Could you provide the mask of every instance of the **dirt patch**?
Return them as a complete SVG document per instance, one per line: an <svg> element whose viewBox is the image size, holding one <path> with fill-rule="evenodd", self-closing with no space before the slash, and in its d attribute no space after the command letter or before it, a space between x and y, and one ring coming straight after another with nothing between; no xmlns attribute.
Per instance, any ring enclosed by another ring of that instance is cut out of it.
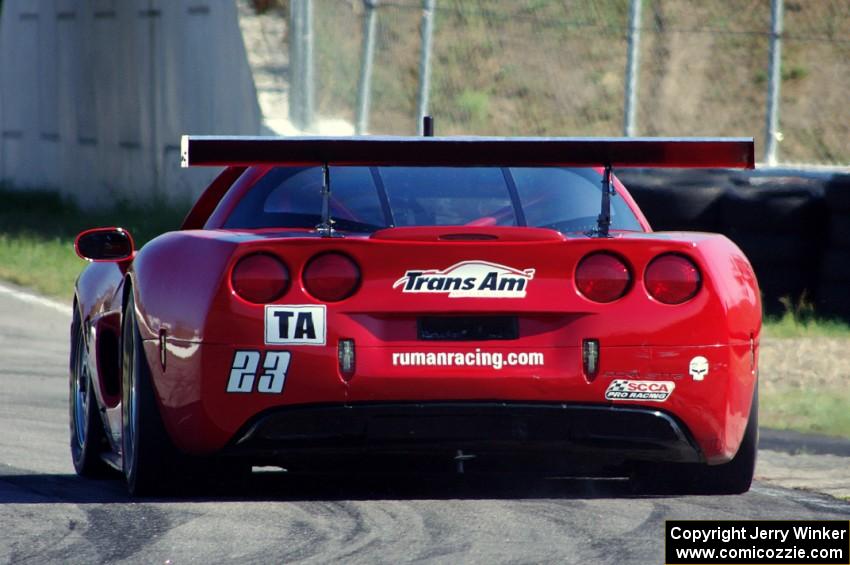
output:
<svg viewBox="0 0 850 565"><path fill-rule="evenodd" d="M827 454L816 455L803 453L791 454L770 450L760 450L756 471L756 479L787 488L820 492L837 498L850 499L850 458Z"/></svg>
<svg viewBox="0 0 850 565"><path fill-rule="evenodd" d="M434 28L430 101L439 134L536 135L615 135L622 131L629 18L627 1L578 2L526 1L510 2L454 2L439 2ZM761 152L769 77L770 3L765 1L684 2L680 0L655 0L644 3L640 44L637 121L637 135L755 135ZM782 54L780 159L787 162L849 162L850 107L845 100L850 83L850 45L845 40L850 19L844 2L797 1L786 3ZM370 125L371 133L412 133L416 127L416 105L419 80L421 0L397 0L380 3L377 19ZM354 120L364 30L362 1L315 2L316 105L318 114Z"/></svg>
<svg viewBox="0 0 850 565"><path fill-rule="evenodd" d="M765 338L761 339L759 363L762 390L768 393L781 388L805 389L820 388L844 390L850 382L850 338L839 338L815 337L788 339Z"/></svg>
<svg viewBox="0 0 850 565"><path fill-rule="evenodd" d="M779 402L791 392L801 396L814 390L819 390L838 399L846 398L847 386L850 382L850 338L823 337L788 339L767 338L762 340L760 352L760 387L763 411L769 417L770 410L782 410L782 406L773 406L770 402ZM845 451L830 453L820 453L815 449L806 448L805 441L800 440L798 449L785 453L776 445L760 449L755 478L784 487L816 491L850 500L850 458ZM782 423L795 427L794 417L782 417ZM783 436L794 436L793 432L778 432ZM768 419L768 425L776 425L777 421ZM835 445L842 440L831 440ZM844 412L850 411L850 404Z"/></svg>

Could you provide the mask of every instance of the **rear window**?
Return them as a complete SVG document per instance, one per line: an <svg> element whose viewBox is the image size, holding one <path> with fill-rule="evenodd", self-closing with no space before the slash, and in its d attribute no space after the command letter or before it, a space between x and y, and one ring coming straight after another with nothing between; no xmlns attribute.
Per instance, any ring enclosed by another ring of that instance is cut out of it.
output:
<svg viewBox="0 0 850 565"><path fill-rule="evenodd" d="M595 227L601 200L601 175L592 169L563 168L433 167L331 167L329 171L331 194L329 201L330 215L337 230L368 233L389 226L513 226L522 225L550 228L565 232L589 231ZM286 227L312 228L321 222L322 200L322 168L277 167L271 170L252 186L225 222L225 227L238 229ZM617 195L612 197L612 229L641 231L640 224L626 203Z"/></svg>

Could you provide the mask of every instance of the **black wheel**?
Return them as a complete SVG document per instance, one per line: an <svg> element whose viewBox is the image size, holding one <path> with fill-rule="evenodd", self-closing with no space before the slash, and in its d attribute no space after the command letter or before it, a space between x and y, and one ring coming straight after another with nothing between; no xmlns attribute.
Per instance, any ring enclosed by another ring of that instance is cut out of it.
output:
<svg viewBox="0 0 850 565"><path fill-rule="evenodd" d="M70 444L73 463L78 475L91 478L103 477L109 473L109 467L100 457L107 445L90 374L89 353L79 313L75 305L71 331L71 357L69 387L70 427Z"/></svg>
<svg viewBox="0 0 850 565"><path fill-rule="evenodd" d="M164 428L154 393L149 369L142 346L142 340L138 329L132 293L124 309L122 331L122 449L123 471L130 494L134 496L146 496L170 493L179 472L176 466L177 454Z"/></svg>
<svg viewBox="0 0 850 565"><path fill-rule="evenodd" d="M634 489L642 493L659 494L696 494L707 495L740 494L749 491L753 479L757 457L758 437L758 392L756 387L753 396L750 414L743 438L738 451L732 460L724 464L711 466L703 464L647 464L636 467L633 479Z"/></svg>

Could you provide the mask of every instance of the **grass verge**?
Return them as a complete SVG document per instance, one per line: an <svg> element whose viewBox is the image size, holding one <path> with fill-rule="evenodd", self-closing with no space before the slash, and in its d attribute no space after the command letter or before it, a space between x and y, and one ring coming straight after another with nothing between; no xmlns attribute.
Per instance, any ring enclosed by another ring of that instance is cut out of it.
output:
<svg viewBox="0 0 850 565"><path fill-rule="evenodd" d="M826 318L817 316L814 305L805 293L797 302L788 297L779 299L784 308L784 314L780 316L770 316L765 318L763 328L763 337L774 338L797 338L806 337L811 338L850 337L850 323L844 320Z"/></svg>
<svg viewBox="0 0 850 565"><path fill-rule="evenodd" d="M813 389L801 390L795 387L780 386L771 391L762 391L760 401L760 426L809 433L815 433L850 438L850 391L843 389Z"/></svg>
<svg viewBox="0 0 850 565"><path fill-rule="evenodd" d="M44 238L31 233L8 234L3 232L0 236L0 278L22 286L29 287L47 296L70 302L73 294L73 285L76 278L86 263L73 252L73 237L62 237Z"/></svg>
<svg viewBox="0 0 850 565"><path fill-rule="evenodd" d="M787 311L782 317L766 317L763 326L763 336L772 338L829 337L850 337L850 325L846 321L835 319L819 318L811 315L803 316Z"/></svg>
<svg viewBox="0 0 850 565"><path fill-rule="evenodd" d="M142 206L122 202L107 210L86 211L54 192L42 191L17 191L0 187L0 251L0 279L31 288L42 294L64 301L71 301L75 280L86 263L75 254L73 247L74 238L79 232L92 227L120 226L130 230L138 248L160 233L178 228L190 206L166 206L158 203Z"/></svg>

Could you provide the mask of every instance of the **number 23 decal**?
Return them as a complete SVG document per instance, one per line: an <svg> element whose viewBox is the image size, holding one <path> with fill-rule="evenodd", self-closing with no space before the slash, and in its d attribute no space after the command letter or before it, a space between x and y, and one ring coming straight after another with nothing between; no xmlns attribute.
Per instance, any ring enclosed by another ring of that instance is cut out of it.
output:
<svg viewBox="0 0 850 565"><path fill-rule="evenodd" d="M254 391L256 382L256 391L260 393L275 394L281 393L284 387L287 371L289 367L291 356L290 352L284 351L267 351L262 364L262 371L257 375L262 355L260 351L246 350L240 350L235 353L227 385L226 391L230 393L249 393Z"/></svg>

